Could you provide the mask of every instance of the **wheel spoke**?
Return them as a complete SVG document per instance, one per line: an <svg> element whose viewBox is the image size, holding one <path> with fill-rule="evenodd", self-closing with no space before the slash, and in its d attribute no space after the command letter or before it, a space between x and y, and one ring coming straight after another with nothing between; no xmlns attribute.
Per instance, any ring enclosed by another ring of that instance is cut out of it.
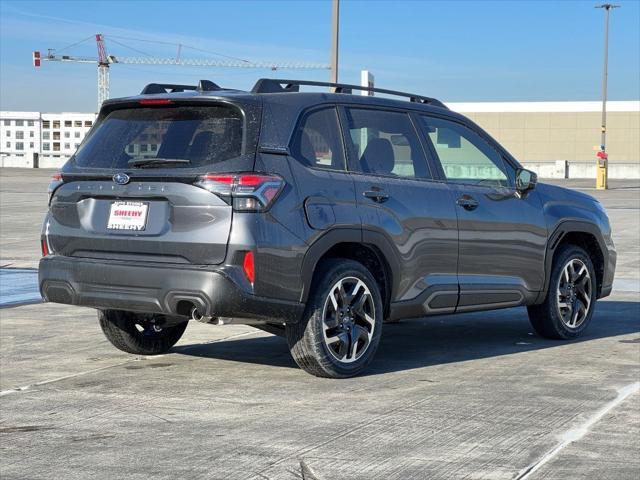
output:
<svg viewBox="0 0 640 480"><path fill-rule="evenodd" d="M349 348L350 342L349 335L345 332L338 334L339 341L337 353L337 357L340 359L346 359L349 352Z"/></svg>
<svg viewBox="0 0 640 480"><path fill-rule="evenodd" d="M335 297L335 290L332 290L329 295L329 297L331 301L335 312L337 312L339 307L338 308L338 303L336 298Z"/></svg>
<svg viewBox="0 0 640 480"><path fill-rule="evenodd" d="M576 274L574 267L573 262L570 262L567 266L569 276L569 280L571 281L575 280Z"/></svg>
<svg viewBox="0 0 640 480"><path fill-rule="evenodd" d="M325 319L324 324L327 329L333 329L337 327L338 327L339 323L340 323L338 317L337 319L337 314Z"/></svg>

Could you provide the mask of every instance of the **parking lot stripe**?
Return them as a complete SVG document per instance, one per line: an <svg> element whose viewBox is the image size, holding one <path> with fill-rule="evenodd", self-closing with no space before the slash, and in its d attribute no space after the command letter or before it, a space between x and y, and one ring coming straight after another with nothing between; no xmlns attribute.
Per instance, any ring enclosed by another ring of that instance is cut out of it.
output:
<svg viewBox="0 0 640 480"><path fill-rule="evenodd" d="M515 480L526 480L537 470L556 456L566 447L570 444L580 439L586 435L591 427L604 417L608 413L619 405L631 395L640 391L640 382L635 382L620 389L616 398L606 404L592 415L583 423L577 427L569 430L564 433L561 438L561 442L537 461L528 466L519 473Z"/></svg>

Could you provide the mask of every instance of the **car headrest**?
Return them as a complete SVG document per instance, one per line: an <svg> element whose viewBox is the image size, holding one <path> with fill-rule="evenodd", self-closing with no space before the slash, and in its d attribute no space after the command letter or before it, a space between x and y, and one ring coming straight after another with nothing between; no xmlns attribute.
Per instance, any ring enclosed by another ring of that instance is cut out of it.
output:
<svg viewBox="0 0 640 480"><path fill-rule="evenodd" d="M392 145L388 139L380 138L370 139L361 157L360 161L363 171L369 173L391 173L395 165L395 160Z"/></svg>

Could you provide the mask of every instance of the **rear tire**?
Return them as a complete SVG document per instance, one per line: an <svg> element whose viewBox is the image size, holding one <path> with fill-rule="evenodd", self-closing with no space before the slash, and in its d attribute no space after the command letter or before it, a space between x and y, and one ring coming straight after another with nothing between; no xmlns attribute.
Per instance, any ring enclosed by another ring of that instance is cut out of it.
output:
<svg viewBox="0 0 640 480"><path fill-rule="evenodd" d="M98 310L99 323L107 339L117 348L128 353L140 355L155 355L167 352L182 336L189 321L175 325L158 327L154 323L158 316L150 314L141 314L116 310Z"/></svg>
<svg viewBox="0 0 640 480"><path fill-rule="evenodd" d="M531 324L536 332L545 338L567 340L574 339L580 336L588 326L592 318L597 295L597 280L592 262L586 251L578 246L568 244L560 247L553 262L547 294L544 303L528 307L528 313Z"/></svg>
<svg viewBox="0 0 640 480"><path fill-rule="evenodd" d="M345 378L357 375L367 367L373 358L379 342L382 328L383 308L379 287L371 273L360 263L345 259L329 259L319 265L317 275L307 302L307 307L302 319L298 323L286 325L286 337L293 358L302 369L315 376L331 378Z"/></svg>

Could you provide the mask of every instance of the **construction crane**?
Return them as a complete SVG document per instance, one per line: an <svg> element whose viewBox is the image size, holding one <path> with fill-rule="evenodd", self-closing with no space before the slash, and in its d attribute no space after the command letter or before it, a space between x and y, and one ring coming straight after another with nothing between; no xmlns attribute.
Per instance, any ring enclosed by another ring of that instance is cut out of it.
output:
<svg viewBox="0 0 640 480"><path fill-rule="evenodd" d="M95 34L98 58L67 55L57 55L53 49L49 49L46 55L42 56L40 51L33 51L33 63L35 67L40 67L43 61L97 64L98 72L98 80L97 84L98 94L98 111L103 102L109 98L109 76L110 66L114 64L139 65L156 65L227 68L248 68L278 70L283 69L329 69L329 65L310 63L284 63L256 62L230 57L226 60L210 59L181 58L181 52L183 45L177 44L178 50L176 58L159 58L150 56L140 57L132 57L109 55L106 48L103 34ZM76 44L86 41L87 39Z"/></svg>

